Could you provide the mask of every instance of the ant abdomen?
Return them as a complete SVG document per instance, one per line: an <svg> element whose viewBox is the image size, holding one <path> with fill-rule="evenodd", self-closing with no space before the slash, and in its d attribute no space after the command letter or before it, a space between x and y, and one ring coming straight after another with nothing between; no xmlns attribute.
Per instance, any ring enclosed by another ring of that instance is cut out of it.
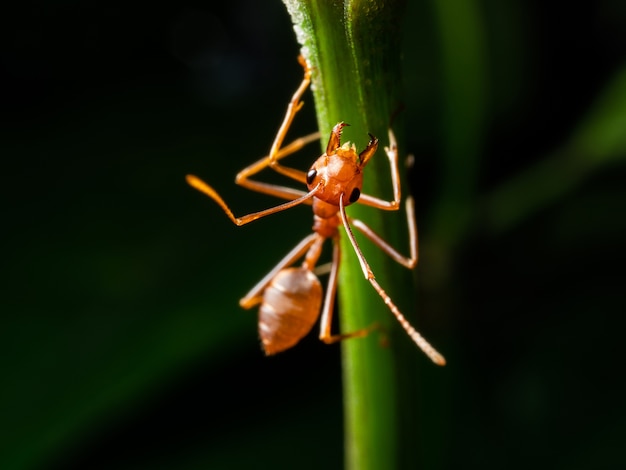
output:
<svg viewBox="0 0 626 470"><path fill-rule="evenodd" d="M322 301L322 287L318 278L310 270L300 267L292 267L281 270L266 287L263 294L263 299L259 311L259 320L258 324L260 337L266 354L272 355L290 348L308 334L316 322L320 312Z"/></svg>

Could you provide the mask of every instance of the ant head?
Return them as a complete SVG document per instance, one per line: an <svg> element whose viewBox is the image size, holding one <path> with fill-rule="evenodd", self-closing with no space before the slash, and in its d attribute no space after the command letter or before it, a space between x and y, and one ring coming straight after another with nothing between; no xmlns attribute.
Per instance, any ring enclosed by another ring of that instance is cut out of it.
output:
<svg viewBox="0 0 626 470"><path fill-rule="evenodd" d="M367 146L361 153L357 154L355 146L348 142L343 145L340 144L341 130L348 125L342 122L335 125L331 133L326 152L316 160L307 174L307 185L309 190L313 190L317 185L321 183L315 197L337 207L342 196L344 205L352 204L358 200L361 192L363 176L362 171L366 164L376 151L378 144L378 140L370 134L370 140Z"/></svg>

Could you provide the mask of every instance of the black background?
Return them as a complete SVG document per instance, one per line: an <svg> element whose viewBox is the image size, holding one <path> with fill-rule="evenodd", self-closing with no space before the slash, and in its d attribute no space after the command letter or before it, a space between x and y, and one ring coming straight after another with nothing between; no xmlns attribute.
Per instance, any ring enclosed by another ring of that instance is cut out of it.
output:
<svg viewBox="0 0 626 470"><path fill-rule="evenodd" d="M269 206L273 200L235 188L232 179L239 169L267 152L289 98L300 78L295 37L283 4L276 2L167 3L149 4L58 2L48 4L24 3L2 15L1 75L3 247L0 344L2 370L0 467L60 469L97 468L339 468L343 465L340 348L321 345L313 336L288 353L268 360L261 355L256 337L255 314L239 310L237 300L309 229L310 213L303 209L276 216L276 221L235 229L215 206L184 185L184 174L193 172L212 182L239 214ZM440 161L447 128L442 121L441 53L432 4L412 4L407 13L405 66L407 148L418 156L411 177L424 244L418 273L423 317L419 327L437 339L450 364L445 370L425 369L424 401L437 396L433 412L424 416L421 456L426 468L519 468L543 464L558 468L614 468L625 464L622 445L626 436L623 371L624 277L618 275L624 263L624 153L590 172L568 191L549 201L511 228L496 233L476 222L443 259L429 254L428 223L434 219L442 172ZM624 64L626 11L621 1L565 4L539 2L479 3L486 53L487 82L478 194L484 197L555 152L570 139L604 89ZM300 136L316 128L311 95L292 133Z"/></svg>

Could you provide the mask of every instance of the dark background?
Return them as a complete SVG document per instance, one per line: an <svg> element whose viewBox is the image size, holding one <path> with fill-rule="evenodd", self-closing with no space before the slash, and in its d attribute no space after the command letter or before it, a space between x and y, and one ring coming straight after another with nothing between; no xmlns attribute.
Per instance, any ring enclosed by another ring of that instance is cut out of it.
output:
<svg viewBox="0 0 626 470"><path fill-rule="evenodd" d="M272 199L233 187L235 172L266 153L301 73L295 59L299 50L283 3L244 1L210 3L177 2L150 4L55 2L48 4L27 3L3 14L0 51L3 238L0 346L0 467L8 469L159 468L341 468L343 463L341 382L338 346L322 346L313 335L289 352L266 360L257 345L255 313L240 310L236 301L310 229L310 213L301 208L237 230L214 204L185 185L184 175L192 171L215 185L238 215L269 206ZM626 463L623 450L626 435L623 370L624 332L624 248L625 145L616 148L556 196L540 200L530 212L494 230L481 205L518 176L556 154L573 139L614 77L624 68L626 9L619 0L568 4L515 1L477 4L485 55L482 73L486 78L478 147L467 151L481 154L472 221L442 246L428 226L438 220L447 140L442 50L433 3L415 3L407 10L405 67L407 149L418 157L410 178L418 207L422 261L418 267L420 326L449 358L445 370L424 365L423 401L427 409L416 448L427 468L522 468L539 465L560 468L616 468ZM302 135L316 129L311 95L291 134ZM571 173L566 154L551 174L555 187ZM304 167L314 158L315 148L303 152ZM612 103L617 110L626 110L626 98Z"/></svg>

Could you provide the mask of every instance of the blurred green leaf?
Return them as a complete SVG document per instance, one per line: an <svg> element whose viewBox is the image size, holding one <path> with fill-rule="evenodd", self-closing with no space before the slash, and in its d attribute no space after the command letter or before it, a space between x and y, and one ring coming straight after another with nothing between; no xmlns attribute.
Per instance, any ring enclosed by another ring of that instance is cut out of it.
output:
<svg viewBox="0 0 626 470"><path fill-rule="evenodd" d="M487 55L484 34L484 21L479 3L473 0L456 3L440 0L433 0L432 5L437 28L442 79L441 90L442 149L441 162L441 178L434 210L434 217L427 229L429 239L435 240L438 245L451 249L462 239L472 218L482 155L484 151L484 133L486 110Z"/></svg>
<svg viewBox="0 0 626 470"><path fill-rule="evenodd" d="M490 193L485 199L485 214L489 228L496 233L512 229L533 215L566 196L588 179L596 172L617 164L623 164L626 158L626 67L617 72L597 98L589 112L572 135L561 147L532 166L517 174Z"/></svg>

